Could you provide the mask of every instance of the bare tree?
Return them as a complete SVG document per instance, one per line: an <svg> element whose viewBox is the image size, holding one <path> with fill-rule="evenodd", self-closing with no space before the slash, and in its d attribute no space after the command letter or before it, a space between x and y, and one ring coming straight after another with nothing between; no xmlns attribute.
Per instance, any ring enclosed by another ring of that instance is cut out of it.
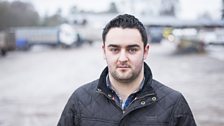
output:
<svg viewBox="0 0 224 126"><path fill-rule="evenodd" d="M65 22L67 22L67 21L64 17L63 19L61 12L62 14L62 10L60 9L58 9L54 15L50 16L45 16L43 20L43 23L40 25L47 26L56 26L61 24Z"/></svg>
<svg viewBox="0 0 224 126"><path fill-rule="evenodd" d="M224 20L224 0L222 0L222 20Z"/></svg>
<svg viewBox="0 0 224 126"><path fill-rule="evenodd" d="M1 1L3 2L0 2L0 30L4 30L11 27L24 26L29 26L38 25L39 23L39 15L36 11L32 5L32 4L19 1L9 2L5 1Z"/></svg>
<svg viewBox="0 0 224 126"><path fill-rule="evenodd" d="M176 12L179 5L179 0L161 0L161 4L160 15L161 15L176 16Z"/></svg>
<svg viewBox="0 0 224 126"><path fill-rule="evenodd" d="M109 13L118 13L118 10L115 2L111 2L108 10Z"/></svg>

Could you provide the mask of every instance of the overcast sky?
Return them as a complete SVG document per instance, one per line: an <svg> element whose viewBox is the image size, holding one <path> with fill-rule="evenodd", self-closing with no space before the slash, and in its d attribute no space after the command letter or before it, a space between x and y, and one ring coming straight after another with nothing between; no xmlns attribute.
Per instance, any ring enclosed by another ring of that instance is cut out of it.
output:
<svg viewBox="0 0 224 126"><path fill-rule="evenodd" d="M33 3L33 4L36 9L40 14L40 15L44 15L46 13L50 15L54 13L59 8L61 8L63 12L63 14L67 14L70 7L76 5L78 8L86 10L93 10L97 11L106 10L108 7L108 3L114 0L19 0L21 1L25 1ZM221 12L221 0L179 0L180 2L180 8L179 17L183 19L196 19L197 16L203 14L201 13L208 12L213 18L217 19L220 18ZM8 1L12 1L14 0L10 0Z"/></svg>
<svg viewBox="0 0 224 126"><path fill-rule="evenodd" d="M194 19L199 15L205 12L211 13L209 14L215 18L220 18L222 6L222 0L180 0L181 10L182 10L181 13L180 12L182 18L185 18Z"/></svg>

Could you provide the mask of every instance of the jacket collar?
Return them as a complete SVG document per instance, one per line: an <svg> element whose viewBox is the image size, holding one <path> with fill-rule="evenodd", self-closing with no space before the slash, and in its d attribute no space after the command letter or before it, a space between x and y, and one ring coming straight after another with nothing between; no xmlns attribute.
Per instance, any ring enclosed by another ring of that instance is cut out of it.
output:
<svg viewBox="0 0 224 126"><path fill-rule="evenodd" d="M145 82L142 89L137 95L139 97L146 96L144 95L151 94L155 94L155 92L151 86L152 80L152 74L151 70L147 64L145 62L144 65L144 72ZM102 92L106 94L107 95L111 93L111 91L106 85L106 77L108 73L108 67L106 67L101 74L99 80L97 90Z"/></svg>

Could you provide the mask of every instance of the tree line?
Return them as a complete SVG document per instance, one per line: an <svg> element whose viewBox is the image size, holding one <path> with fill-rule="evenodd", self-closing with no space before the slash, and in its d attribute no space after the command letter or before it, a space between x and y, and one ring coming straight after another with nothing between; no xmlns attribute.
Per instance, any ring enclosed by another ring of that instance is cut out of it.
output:
<svg viewBox="0 0 224 126"><path fill-rule="evenodd" d="M0 1L0 31L5 30L6 30L12 27L31 26L52 26L57 25L63 22L64 20L61 15L61 11L59 10L58 9L57 13L51 16L40 17L40 16L31 3L19 1L7 2L9 1Z"/></svg>

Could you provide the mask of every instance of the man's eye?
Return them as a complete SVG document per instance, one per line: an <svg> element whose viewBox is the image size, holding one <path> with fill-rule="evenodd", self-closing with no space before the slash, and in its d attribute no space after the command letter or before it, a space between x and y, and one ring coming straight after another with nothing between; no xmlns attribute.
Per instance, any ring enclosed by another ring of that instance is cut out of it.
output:
<svg viewBox="0 0 224 126"><path fill-rule="evenodd" d="M110 51L113 52L118 52L120 50L116 48L111 48Z"/></svg>
<svg viewBox="0 0 224 126"><path fill-rule="evenodd" d="M127 51L132 54L136 52L138 50L135 48L131 48Z"/></svg>

